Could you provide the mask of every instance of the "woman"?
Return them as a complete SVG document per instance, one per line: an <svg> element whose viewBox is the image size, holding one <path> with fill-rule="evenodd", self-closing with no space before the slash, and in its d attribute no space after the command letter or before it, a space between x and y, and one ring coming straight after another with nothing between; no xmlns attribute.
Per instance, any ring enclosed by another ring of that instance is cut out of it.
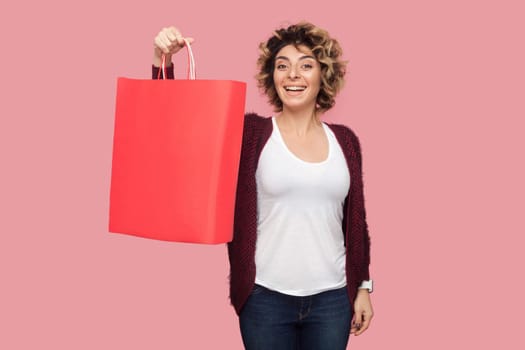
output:
<svg viewBox="0 0 525 350"><path fill-rule="evenodd" d="M368 328L373 312L369 294L372 290L368 269L370 245L364 207L360 146L357 137L349 128L341 125L329 125L320 121L320 116L334 105L336 96L343 84L346 63L341 60L341 47L325 30L308 23L303 22L276 30L267 41L260 44L258 84L278 113L269 119L250 113L245 118L237 192L233 241L228 246L230 265L230 299L239 317L242 337L246 349L330 349L346 349L350 333L360 335ZM162 55L166 54L166 61L171 63L171 56L185 46L184 37L175 27L163 28L154 40L153 78L157 77ZM173 66L168 62L168 79L173 77Z"/></svg>

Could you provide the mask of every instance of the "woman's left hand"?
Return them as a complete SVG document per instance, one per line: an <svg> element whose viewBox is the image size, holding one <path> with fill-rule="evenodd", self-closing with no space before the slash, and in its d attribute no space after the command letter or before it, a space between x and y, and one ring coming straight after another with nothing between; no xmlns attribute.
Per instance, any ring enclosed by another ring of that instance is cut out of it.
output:
<svg viewBox="0 0 525 350"><path fill-rule="evenodd" d="M357 336L361 334L369 327L371 320L373 316L373 311L369 293L368 289L359 289L356 298L354 302L354 315L351 324L351 329L350 333Z"/></svg>

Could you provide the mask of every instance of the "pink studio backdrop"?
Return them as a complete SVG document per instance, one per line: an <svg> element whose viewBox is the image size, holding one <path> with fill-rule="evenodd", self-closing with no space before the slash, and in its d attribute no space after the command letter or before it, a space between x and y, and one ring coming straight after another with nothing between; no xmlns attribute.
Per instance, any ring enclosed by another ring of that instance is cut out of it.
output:
<svg viewBox="0 0 525 350"><path fill-rule="evenodd" d="M253 81L258 42L268 37L274 27L305 18L326 28L342 42L350 67L348 83L329 119L349 125L359 134L363 146L367 205L372 241L372 274L377 283L373 298L376 315L371 328L363 336L350 338L350 349L524 349L521 331L525 289L523 283L524 142L525 92L524 6L522 1L326 1L322 2L242 1L139 2L119 1L72 2L53 0L45 2L17 2L0 11L2 45L0 123L0 323L0 349L242 349L237 321L228 299L228 266L225 246L205 246L154 241L107 233L109 188L116 76L149 78L153 36L164 26L176 23L185 34L195 37L198 77L248 81L247 110L271 114ZM177 75L183 76L185 56L178 56Z"/></svg>

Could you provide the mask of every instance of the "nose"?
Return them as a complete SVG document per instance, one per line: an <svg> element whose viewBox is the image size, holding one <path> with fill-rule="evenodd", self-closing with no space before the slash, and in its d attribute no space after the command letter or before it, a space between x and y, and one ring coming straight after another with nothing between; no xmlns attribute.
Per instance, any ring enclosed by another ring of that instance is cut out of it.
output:
<svg viewBox="0 0 525 350"><path fill-rule="evenodd" d="M294 66L290 68L289 75L290 79L294 79L299 77L300 76L299 69L298 67Z"/></svg>

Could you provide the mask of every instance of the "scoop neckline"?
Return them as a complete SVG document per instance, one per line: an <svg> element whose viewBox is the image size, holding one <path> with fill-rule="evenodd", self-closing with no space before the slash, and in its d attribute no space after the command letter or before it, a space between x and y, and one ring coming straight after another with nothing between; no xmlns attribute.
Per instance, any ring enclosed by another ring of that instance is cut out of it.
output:
<svg viewBox="0 0 525 350"><path fill-rule="evenodd" d="M328 153L327 157L323 160L319 162L313 162L304 160L299 157L292 152L288 147L286 143L283 138L278 125L277 124L276 117L272 115L272 123L273 127L276 132L277 137L288 154L293 158L302 163L310 165L322 165L326 163L330 160L332 152L332 148L329 137L327 128L329 127L325 123L321 121L322 126L328 143Z"/></svg>

